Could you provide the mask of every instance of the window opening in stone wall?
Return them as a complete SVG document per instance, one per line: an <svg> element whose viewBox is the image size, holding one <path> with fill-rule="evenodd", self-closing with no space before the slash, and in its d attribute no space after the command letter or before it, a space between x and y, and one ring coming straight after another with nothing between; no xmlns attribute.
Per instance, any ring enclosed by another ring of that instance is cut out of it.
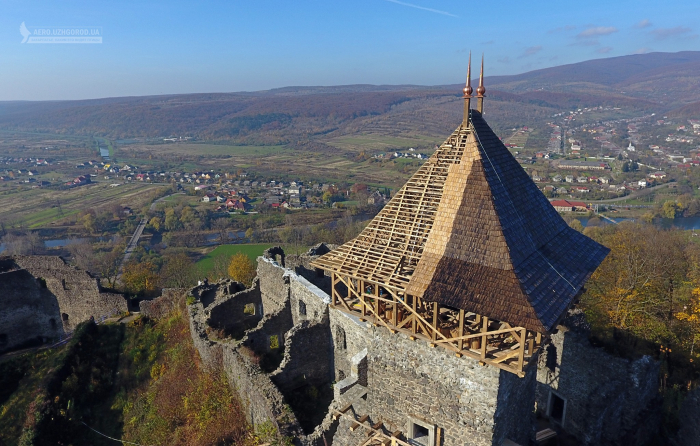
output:
<svg viewBox="0 0 700 446"><path fill-rule="evenodd" d="M409 433L408 444L419 446L435 446L435 426L429 424L413 418L409 419L409 420L408 433Z"/></svg>
<svg viewBox="0 0 700 446"><path fill-rule="evenodd" d="M7 334L0 334L0 346L4 346L7 345L8 341L8 337Z"/></svg>
<svg viewBox="0 0 700 446"><path fill-rule="evenodd" d="M299 314L305 316L306 316L307 312L306 307L306 303L301 300L299 300Z"/></svg>
<svg viewBox="0 0 700 446"><path fill-rule="evenodd" d="M244 305L244 314L253 315L255 315L255 304L253 303L249 303Z"/></svg>
<svg viewBox="0 0 700 446"><path fill-rule="evenodd" d="M67 322L69 318L68 314L64 313L62 313L61 317L64 322Z"/></svg>
<svg viewBox="0 0 700 446"><path fill-rule="evenodd" d="M563 426L565 419L566 404L566 400L562 398L553 392L550 391L548 409L548 416L554 421L558 423Z"/></svg>
<svg viewBox="0 0 700 446"><path fill-rule="evenodd" d="M52 330L55 330L56 328L56 320L52 318L49 321L50 326Z"/></svg>
<svg viewBox="0 0 700 446"><path fill-rule="evenodd" d="M276 335L272 335L269 337L269 341L270 349L278 349L279 347L279 337Z"/></svg>

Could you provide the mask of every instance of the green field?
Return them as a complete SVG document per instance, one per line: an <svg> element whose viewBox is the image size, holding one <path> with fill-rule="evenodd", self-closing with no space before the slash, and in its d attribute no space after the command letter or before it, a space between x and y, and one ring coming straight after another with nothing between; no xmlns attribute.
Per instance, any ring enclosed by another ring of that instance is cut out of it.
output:
<svg viewBox="0 0 700 446"><path fill-rule="evenodd" d="M150 151L157 152L178 153L190 155L219 155L242 156L252 156L257 157L264 156L277 155L283 153L285 149L283 145L260 146L232 145L219 144L197 143L177 143L173 144L162 144L143 146Z"/></svg>
<svg viewBox="0 0 700 446"><path fill-rule="evenodd" d="M196 266L202 275L206 275L214 268L216 259L222 256L226 257L230 257L240 252L246 253L251 260L255 261L258 257L262 255L265 250L273 246L270 244L233 244L231 245L222 245L218 246L211 252L205 256L196 263Z"/></svg>
<svg viewBox="0 0 700 446"><path fill-rule="evenodd" d="M384 150L390 148L406 148L418 146L430 146L440 142L440 138L418 135L406 137L395 137L379 135L361 135L357 136L346 136L329 139L328 144L344 149L365 149Z"/></svg>

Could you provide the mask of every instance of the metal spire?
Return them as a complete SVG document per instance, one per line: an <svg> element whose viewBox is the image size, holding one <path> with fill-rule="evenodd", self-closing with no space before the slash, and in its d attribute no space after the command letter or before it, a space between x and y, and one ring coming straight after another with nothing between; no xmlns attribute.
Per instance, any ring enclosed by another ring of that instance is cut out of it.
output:
<svg viewBox="0 0 700 446"><path fill-rule="evenodd" d="M477 89L477 99L478 97L477 110L481 113L483 113L483 100L485 96L485 87L483 86L484 70L484 56L482 52L481 70L480 75L479 86Z"/></svg>
<svg viewBox="0 0 700 446"><path fill-rule="evenodd" d="M465 127L468 125L469 116L470 108L470 103L472 95L473 90L471 86L471 51L469 57L468 70L467 75L466 84L463 90L463 97L465 101L464 104L464 112L462 126Z"/></svg>

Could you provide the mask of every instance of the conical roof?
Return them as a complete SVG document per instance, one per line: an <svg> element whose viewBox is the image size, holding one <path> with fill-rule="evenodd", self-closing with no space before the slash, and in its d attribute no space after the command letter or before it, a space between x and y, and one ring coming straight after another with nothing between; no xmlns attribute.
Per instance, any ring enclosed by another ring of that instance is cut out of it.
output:
<svg viewBox="0 0 700 446"><path fill-rule="evenodd" d="M476 110L470 111L469 125L459 127L356 238L316 260L315 266L344 275L377 283L431 301L483 315L540 332L550 331L572 303L586 281L605 257L609 250L568 226Z"/></svg>

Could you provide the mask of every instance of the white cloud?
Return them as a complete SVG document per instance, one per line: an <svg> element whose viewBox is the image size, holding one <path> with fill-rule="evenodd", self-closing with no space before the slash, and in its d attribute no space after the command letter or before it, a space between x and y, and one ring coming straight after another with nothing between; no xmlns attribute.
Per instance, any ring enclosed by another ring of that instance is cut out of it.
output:
<svg viewBox="0 0 700 446"><path fill-rule="evenodd" d="M692 29L680 26L670 28L660 28L653 30L648 33L658 40L663 40L668 38L673 37L684 35L691 32Z"/></svg>
<svg viewBox="0 0 700 446"><path fill-rule="evenodd" d="M529 57L534 55L538 53L542 50L543 46L537 45L539 46L532 46L525 49L523 53L518 57L520 58Z"/></svg>
<svg viewBox="0 0 700 446"><path fill-rule="evenodd" d="M641 29L650 27L652 24L648 19L644 19L633 26L636 28Z"/></svg>
<svg viewBox="0 0 700 446"><path fill-rule="evenodd" d="M583 39L592 38L596 38L602 36L608 35L614 33L618 31L618 29L614 27L606 27L600 26L598 27L592 27L585 30L578 34L577 37Z"/></svg>

